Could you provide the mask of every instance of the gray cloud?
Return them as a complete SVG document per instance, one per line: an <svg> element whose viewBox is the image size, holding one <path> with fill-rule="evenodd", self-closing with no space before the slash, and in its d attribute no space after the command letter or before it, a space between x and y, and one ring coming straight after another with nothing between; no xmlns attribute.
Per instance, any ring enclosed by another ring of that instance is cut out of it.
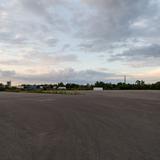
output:
<svg viewBox="0 0 160 160"><path fill-rule="evenodd" d="M144 66L142 67L147 66L153 66L160 65L160 45L159 45L155 44L157 45L144 46L136 48L132 48L128 50L123 52L123 53L112 55L114 56L111 56L110 60L113 61L122 61L127 62L133 66Z"/></svg>
<svg viewBox="0 0 160 160"><path fill-rule="evenodd" d="M3 9L6 13L6 17L0 20L1 27L0 36L1 41L5 41L5 43L26 44L30 45L34 43L34 46L39 45L44 46L44 43L49 44L49 47L52 47L52 42L47 40L48 38L59 40L59 31L63 36L69 33L69 39L74 41L75 39L79 41L78 49L83 50L87 49L89 53L90 52L103 52L107 51L109 44L117 42L126 40L132 38L136 38L140 36L145 38L151 36L156 36L160 26L158 22L160 15L158 11L159 7L155 1L145 0L121 0L82 0L79 2L74 1L58 0L41 0L37 1L29 0L14 0L13 2L7 3L3 7ZM145 22L147 26L146 26L145 30L140 26L140 22ZM75 37L72 37L72 34L76 32ZM58 10L56 9L58 6Z"/></svg>
<svg viewBox="0 0 160 160"><path fill-rule="evenodd" d="M59 38L57 34L59 33L57 32L63 32L67 30L68 33L69 31L68 22L64 19L66 18L61 15L62 14L54 9L58 6L62 6L60 7L67 5L67 2L62 0L42 0L38 1L26 0L14 0L3 4L2 10L0 12L0 42L1 44L6 46L7 45L13 48L32 47L51 48L56 47L55 44L57 44ZM0 0L1 3L2 0Z"/></svg>
<svg viewBox="0 0 160 160"><path fill-rule="evenodd" d="M23 10L24 9L25 9L33 14L34 14L39 17L39 16L47 18L48 20L53 18L51 16L51 15L48 9L49 8L56 6L60 4L66 5L64 4L66 4L64 0L41 0L37 1L29 0L16 0L17 4L21 6Z"/></svg>
<svg viewBox="0 0 160 160"><path fill-rule="evenodd" d="M48 65L60 63L71 62L76 62L78 61L78 57L76 55L72 54L61 54L63 53L56 54L46 53L46 54L43 52L38 52L34 51L30 53L25 55L23 58L23 59L27 59L26 58L32 62L34 62L40 64L44 64Z"/></svg>
<svg viewBox="0 0 160 160"><path fill-rule="evenodd" d="M1 66L9 66L14 65L17 72L20 70L17 66L22 65L24 70L29 66L35 65L38 71L38 65L50 67L48 68L53 69L55 64L61 68L63 63L64 63L64 71L72 75L73 71L74 77L80 75L85 78L92 79L92 76L100 74L88 70L76 72L75 70L69 71L65 68L71 67L74 62L78 63L76 70L80 70L79 63L87 58L89 59L90 54L83 58L80 53L95 53L91 66L95 60L96 67L99 62L97 59L98 55L103 60L111 57L110 61L114 62L116 67L118 61L122 65L126 64L130 66L139 66L143 67L148 66L159 66L159 53L160 35L159 31L160 27L160 4L158 0L77 0L12 0L8 1L4 0L0 0L0 53L4 53L0 61ZM61 77L58 73L54 72L54 76ZM83 81L81 78L77 78L77 81ZM103 79L104 75L98 75ZM86 64L87 69L90 64ZM85 69L85 63L83 67Z"/></svg>
<svg viewBox="0 0 160 160"><path fill-rule="evenodd" d="M101 80L106 81L108 79L116 76L115 74L111 73L102 72L91 70L75 71L74 69L70 68L71 69L66 69L57 71L53 71L47 74L31 76L28 76L18 77L24 81L33 82L37 82L37 80L42 83L45 82L51 83L54 82L58 82L62 81L63 82L80 83L92 83L98 81L96 80Z"/></svg>
<svg viewBox="0 0 160 160"><path fill-rule="evenodd" d="M78 61L78 57L76 55L72 54L55 54L51 55L53 54L47 54L49 53L46 54L42 52L30 52L32 53L28 53L21 57L22 58L14 59L0 60L0 64L11 66L14 65L14 66L23 65L23 66L30 65L48 65L46 66L50 65L54 65L62 63L74 62L74 63Z"/></svg>
<svg viewBox="0 0 160 160"><path fill-rule="evenodd" d="M39 74L35 75L31 74L25 75L27 74L21 74L17 73L14 71L0 71L0 76L2 76L5 80L9 79L13 81L18 81L22 83L31 83L29 82L36 83L55 83L59 82L78 83L82 84L87 83L93 83L97 81L97 80L101 81L105 81L109 82L116 77L119 78L119 75L117 75L113 73L99 71L93 70L85 70L77 71L71 68L67 69L61 70L54 70L48 73L44 74Z"/></svg>
<svg viewBox="0 0 160 160"><path fill-rule="evenodd" d="M80 44L78 46L79 49L88 53L95 53L93 52L97 53L104 52L110 48L110 46L106 41L102 40L98 39L100 40L94 40L90 42L86 42L86 43L83 42Z"/></svg>
<svg viewBox="0 0 160 160"><path fill-rule="evenodd" d="M143 36L145 38L154 35L152 34L156 32L153 29L159 28L159 23L155 22L153 24L153 17L157 17L159 14L158 10L159 8L157 3L153 3L149 0L140 0L142 1L137 0L133 1L134 0L99 0L101 1L93 0L82 0L82 2L88 6L91 10L86 18L82 18L82 17L74 21L81 27L76 35L79 36L82 41L83 48L82 49L86 48L91 52L95 51L96 52L101 51L103 52L108 49L109 44L122 41L122 42L127 40L131 38L138 38ZM140 21L141 22L147 19L148 21L144 30L140 25ZM139 26L135 26L133 25L139 22Z"/></svg>
<svg viewBox="0 0 160 160"><path fill-rule="evenodd" d="M70 48L70 44L64 44L62 48L62 51L65 51Z"/></svg>
<svg viewBox="0 0 160 160"><path fill-rule="evenodd" d="M10 78L15 76L16 74L16 72L15 71L5 70L0 70L0 77L3 78Z"/></svg>

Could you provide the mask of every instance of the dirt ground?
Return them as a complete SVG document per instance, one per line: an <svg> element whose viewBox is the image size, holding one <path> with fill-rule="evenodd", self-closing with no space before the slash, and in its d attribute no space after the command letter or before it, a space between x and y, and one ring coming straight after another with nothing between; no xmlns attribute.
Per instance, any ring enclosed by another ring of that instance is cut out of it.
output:
<svg viewBox="0 0 160 160"><path fill-rule="evenodd" d="M79 95L58 95L38 94L10 93L0 92L0 160L160 160L160 91L106 91L102 92L83 92Z"/></svg>

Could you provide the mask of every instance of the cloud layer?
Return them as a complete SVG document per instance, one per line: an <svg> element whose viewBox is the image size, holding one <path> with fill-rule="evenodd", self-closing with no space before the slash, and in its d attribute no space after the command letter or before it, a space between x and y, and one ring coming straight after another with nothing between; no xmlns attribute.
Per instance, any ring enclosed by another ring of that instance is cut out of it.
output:
<svg viewBox="0 0 160 160"><path fill-rule="evenodd" d="M100 71L92 70L85 70L77 71L72 68L66 68L68 69L58 70L53 70L47 73L37 74L19 74L14 71L4 70L0 70L0 78L4 78L7 77L6 79L7 81L7 78L11 79L20 83L54 83L58 82L73 83L85 84L88 83L93 83L97 81L109 81L107 82L115 81L113 77L117 77L117 80L119 80L120 76L113 73L109 73Z"/></svg>
<svg viewBox="0 0 160 160"><path fill-rule="evenodd" d="M123 61L131 65L132 66L138 67L151 66L159 66L160 64L160 45L153 45L149 46L146 46L134 48L128 49L130 50L125 51L122 53L114 55L109 59L112 61Z"/></svg>
<svg viewBox="0 0 160 160"><path fill-rule="evenodd" d="M41 0L37 1L29 0L0 0L0 70L2 80L11 79L10 73L15 81L24 81L28 78L28 82L39 80L46 82L50 81L53 77L46 74L54 75L54 81L72 81L65 74L65 73L72 77L73 81L82 82L98 80L105 80L105 78L110 72L113 79L118 79L116 75L131 74L142 74L148 72L159 70L160 62L160 35L159 31L160 27L160 4L159 0L73 0ZM107 71L103 74L97 70L104 67ZM144 76L145 79L151 82L150 78ZM156 80L159 80L160 78L154 75ZM46 78L40 78L39 75L42 75ZM75 68L70 70L69 68Z"/></svg>

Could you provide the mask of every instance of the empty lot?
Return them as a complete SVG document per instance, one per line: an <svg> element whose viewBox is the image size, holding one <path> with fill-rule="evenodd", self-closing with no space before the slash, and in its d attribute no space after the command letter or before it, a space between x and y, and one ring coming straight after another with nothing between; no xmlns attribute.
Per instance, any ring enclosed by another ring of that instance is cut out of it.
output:
<svg viewBox="0 0 160 160"><path fill-rule="evenodd" d="M84 92L80 95L58 95L36 94L12 93L8 93L0 92L0 159L3 160L160 160L160 91L107 91L103 92Z"/></svg>

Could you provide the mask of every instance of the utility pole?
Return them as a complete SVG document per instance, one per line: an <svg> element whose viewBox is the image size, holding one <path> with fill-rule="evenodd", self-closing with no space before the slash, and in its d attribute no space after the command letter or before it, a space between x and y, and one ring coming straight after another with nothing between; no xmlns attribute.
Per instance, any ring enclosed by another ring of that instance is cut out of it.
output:
<svg viewBox="0 0 160 160"><path fill-rule="evenodd" d="M124 76L124 83L126 84L127 79L126 81L127 78L125 74Z"/></svg>

